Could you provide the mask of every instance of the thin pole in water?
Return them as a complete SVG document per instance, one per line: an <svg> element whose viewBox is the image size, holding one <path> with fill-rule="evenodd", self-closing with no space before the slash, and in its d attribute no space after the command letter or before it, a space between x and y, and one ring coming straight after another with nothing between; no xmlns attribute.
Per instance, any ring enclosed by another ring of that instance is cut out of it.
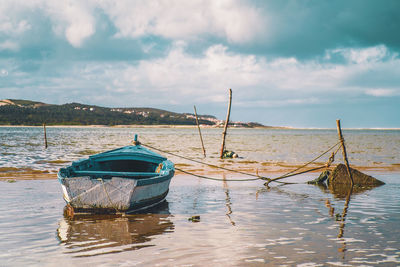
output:
<svg viewBox="0 0 400 267"><path fill-rule="evenodd" d="M46 150L48 146L47 139L46 129L46 125L44 122L43 126L44 132L44 142L45 148Z"/></svg>
<svg viewBox="0 0 400 267"><path fill-rule="evenodd" d="M231 108L232 96L232 89L229 89L229 103L228 108L227 115L225 123L224 130L222 134L222 144L220 153L220 157L222 160L225 147L225 140L227 132L227 131L229 120Z"/></svg>
<svg viewBox="0 0 400 267"><path fill-rule="evenodd" d="M206 152L205 150L203 141L201 132L198 119L196 107L194 104L194 109L196 122L198 129L201 142L203 151L204 157L206 157Z"/></svg>
<svg viewBox="0 0 400 267"><path fill-rule="evenodd" d="M344 142L344 138L343 138L341 129L340 120L336 120L337 124L337 128L339 139L341 143L342 149L343 157L347 170L350 179L351 185L352 188L354 183L353 181L353 178L351 172L348 160L345 146Z"/></svg>

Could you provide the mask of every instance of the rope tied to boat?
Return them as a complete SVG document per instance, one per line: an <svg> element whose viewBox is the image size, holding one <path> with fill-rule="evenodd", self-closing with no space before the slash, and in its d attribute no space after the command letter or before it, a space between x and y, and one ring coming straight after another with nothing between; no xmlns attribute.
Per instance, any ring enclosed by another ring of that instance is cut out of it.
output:
<svg viewBox="0 0 400 267"><path fill-rule="evenodd" d="M270 180L265 183L264 185L268 187L270 182L275 182L278 180L286 178L305 173L325 168L329 168L334 159L335 154L338 152L342 145L338 146L338 145L342 143L340 141L335 144L335 145L332 146L327 150L312 160L294 170L283 175ZM305 167L314 162L330 151L336 147L337 145L338 147L335 152L332 153L326 164L326 165L318 167L304 171L295 173L297 171Z"/></svg>
<svg viewBox="0 0 400 267"><path fill-rule="evenodd" d="M210 177L193 173L179 168L174 168L177 170L182 172L199 178L217 181L249 181L262 180L266 181L263 185L268 186L270 182L274 182L286 184L290 184L291 183L283 182L279 181L279 180L290 177L325 168L327 168L331 165L334 160L335 155L338 151L340 149L341 145L333 152L325 165L318 167L309 169L299 172L298 171L304 168L317 160L332 150L342 142L339 141L328 149L310 161L299 167L280 176L275 178L271 178L255 174L232 169L212 164L181 155L157 148L153 146L147 144L141 143L141 145L154 150L180 158L214 168L225 170L231 172L242 174L248 176L256 177L257 178L239 179L230 179Z"/></svg>

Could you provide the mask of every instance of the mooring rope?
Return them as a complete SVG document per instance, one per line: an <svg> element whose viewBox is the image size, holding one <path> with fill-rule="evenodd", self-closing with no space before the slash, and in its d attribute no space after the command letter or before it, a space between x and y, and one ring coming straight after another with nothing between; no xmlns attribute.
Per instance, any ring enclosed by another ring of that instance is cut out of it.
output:
<svg viewBox="0 0 400 267"><path fill-rule="evenodd" d="M328 160L327 164L323 166L318 167L304 171L296 173L294 173L294 172L299 170L310 164L318 159L322 156L324 155L341 143L340 141L334 145L317 157L300 167L292 171L278 177L271 179L268 180L265 184L267 187L270 182L275 182L278 180L290 177L317 170L321 169L326 168L332 163L334 159L334 155L337 153L341 146L338 147L338 148Z"/></svg>
<svg viewBox="0 0 400 267"><path fill-rule="evenodd" d="M248 173L236 170L226 168L221 166L215 165L197 160L195 159L183 156L170 152L154 147L147 144L144 144L142 143L140 144L151 149L155 150L174 156L187 160L201 164L206 165L210 167L221 169L232 172L239 173L245 175L251 176L259 178L264 178L268 179L268 178L260 176L260 175Z"/></svg>
<svg viewBox="0 0 400 267"><path fill-rule="evenodd" d="M269 178L261 177L254 178L242 179L233 179L217 178L205 176L197 174L180 169L175 167L175 169L182 172L190 175L195 176L199 178L211 180L218 181L253 181L263 179L261 180L266 180Z"/></svg>
<svg viewBox="0 0 400 267"><path fill-rule="evenodd" d="M270 180L270 178L264 177L253 178L245 179L234 179L218 178L206 176L201 175L186 171L175 167L175 169L182 172L199 178L206 179L210 180L227 182L228 181L246 181L265 180ZM287 184L296 184L294 183L288 182L276 181L276 183Z"/></svg>
<svg viewBox="0 0 400 267"><path fill-rule="evenodd" d="M296 169L289 172L284 175L281 176L285 176L295 172L307 166L317 160L330 151L334 148L339 144L341 143L340 141L338 142L334 145L332 146L327 150L315 158L301 166Z"/></svg>
<svg viewBox="0 0 400 267"><path fill-rule="evenodd" d="M300 172L295 172L305 167L314 162L330 151L342 142L339 141L321 154L305 164L285 174L275 178L270 178L256 174L249 173L227 168L204 162L195 159L180 155L167 151L154 147L150 145L141 143L144 146L157 151L177 157L190 161L209 166L214 168L221 169L232 172L239 173L244 175L256 177L257 178L241 179L224 179L211 177L200 175L177 168L174 169L190 175L195 176L199 178L218 181L248 181L263 180L268 181L264 184L267 185L271 182L275 182L279 183L288 184L289 183L277 181L278 180L313 171L325 168L331 164L333 160L334 156L340 148L340 146L333 154L329 159L326 165L310 169Z"/></svg>

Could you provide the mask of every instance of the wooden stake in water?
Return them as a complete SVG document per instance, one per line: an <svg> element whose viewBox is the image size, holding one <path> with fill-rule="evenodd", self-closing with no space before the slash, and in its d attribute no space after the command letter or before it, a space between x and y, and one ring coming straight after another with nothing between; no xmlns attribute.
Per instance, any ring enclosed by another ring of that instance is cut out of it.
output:
<svg viewBox="0 0 400 267"><path fill-rule="evenodd" d="M222 144L220 153L220 157L222 160L225 147L225 140L227 132L228 125L229 121L231 107L232 97L232 89L229 89L229 103L228 108L227 115L225 123L224 130L222 134Z"/></svg>
<svg viewBox="0 0 400 267"><path fill-rule="evenodd" d="M339 139L341 143L342 149L343 157L347 170L350 179L351 185L352 188L354 183L353 181L353 178L351 172L348 160L345 146L344 142L344 138L343 138L340 124L340 120L336 120L337 123L337 127Z"/></svg>
<svg viewBox="0 0 400 267"><path fill-rule="evenodd" d="M206 157L206 152L205 150L203 141L201 132L198 119L196 107L194 104L194 110L196 121L196 122L198 129L200 138L202 146L204 157Z"/></svg>
<svg viewBox="0 0 400 267"><path fill-rule="evenodd" d="M44 143L46 150L48 146L47 139L46 129L46 125L44 122L43 126L44 132Z"/></svg>

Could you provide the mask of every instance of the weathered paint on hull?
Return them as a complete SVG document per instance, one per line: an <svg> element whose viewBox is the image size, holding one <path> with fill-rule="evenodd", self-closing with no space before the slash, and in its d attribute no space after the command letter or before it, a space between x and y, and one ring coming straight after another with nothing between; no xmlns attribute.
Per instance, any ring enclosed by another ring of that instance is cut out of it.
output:
<svg viewBox="0 0 400 267"><path fill-rule="evenodd" d="M164 200L168 194L169 186L173 173L168 174L170 175L159 177L155 177L147 179L131 179L119 177L114 177L111 179L92 179L89 177L81 177L67 178L59 177L63 191L65 201L78 212L90 212L102 210L105 212L117 211L128 212L148 208L156 205Z"/></svg>

